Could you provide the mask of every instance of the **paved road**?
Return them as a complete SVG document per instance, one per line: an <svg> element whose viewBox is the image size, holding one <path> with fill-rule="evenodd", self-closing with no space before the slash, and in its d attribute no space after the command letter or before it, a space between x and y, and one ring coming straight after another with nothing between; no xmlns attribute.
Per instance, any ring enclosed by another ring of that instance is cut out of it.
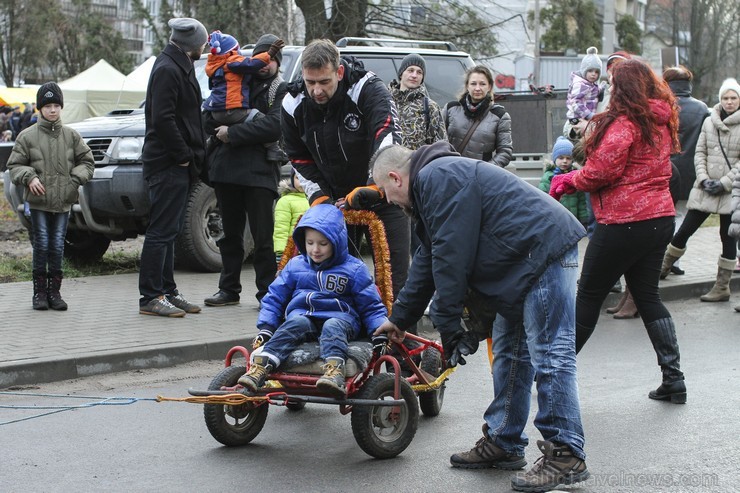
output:
<svg viewBox="0 0 740 493"><path fill-rule="evenodd" d="M313 405L298 413L272 407L265 428L252 444L239 448L223 448L207 433L200 406L191 404L140 402L127 406L75 410L0 427L3 455L0 465L0 491L86 492L263 490L274 492L313 491L488 492L509 490L510 473L492 470L465 471L449 468L449 454L470 448L479 437L482 413L490 399L491 385L485 356L479 353L450 377L442 413L436 418L422 419L413 442L398 458L385 461L371 459L355 444L348 416L341 416L335 407ZM594 477L573 492L643 493L738 492L740 443L736 438L740 388L737 382L740 335L736 315L728 303L705 304L692 300L667 304L676 319L689 395L686 406L650 401L645 394L658 384L660 376L653 351L639 319L618 321L605 317L579 358L579 381L589 467ZM151 398L159 394L176 397L185 395L188 387L204 388L220 368L218 360L159 370L149 370L97 376L28 388L26 392ZM0 404L50 404L38 397L0 397ZM534 445L540 435L530 423L527 459L530 464L539 456ZM39 411L0 409L0 422L34 414ZM533 391L533 415L537 398Z"/></svg>

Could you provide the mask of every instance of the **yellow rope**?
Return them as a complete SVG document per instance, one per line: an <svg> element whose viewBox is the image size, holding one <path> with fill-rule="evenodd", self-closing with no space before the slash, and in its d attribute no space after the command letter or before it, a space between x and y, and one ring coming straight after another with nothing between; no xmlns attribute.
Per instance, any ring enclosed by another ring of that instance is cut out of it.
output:
<svg viewBox="0 0 740 493"><path fill-rule="evenodd" d="M233 394L202 396L195 396L178 398L166 397L158 395L156 399L157 402L183 402L199 404L218 404L234 406L244 404L248 402L263 402L268 400L266 396L248 396L238 393Z"/></svg>
<svg viewBox="0 0 740 493"><path fill-rule="evenodd" d="M452 373L457 369L457 367L453 367L446 370L438 377L432 382L428 384L420 384L412 385L412 389L416 392L425 392L435 390L439 388L449 376Z"/></svg>

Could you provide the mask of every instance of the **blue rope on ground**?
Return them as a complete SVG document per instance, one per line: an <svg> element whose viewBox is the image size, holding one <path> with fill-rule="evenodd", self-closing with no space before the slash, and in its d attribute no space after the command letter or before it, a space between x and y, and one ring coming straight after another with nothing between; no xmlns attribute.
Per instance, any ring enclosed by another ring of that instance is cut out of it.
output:
<svg viewBox="0 0 740 493"><path fill-rule="evenodd" d="M13 420L0 422L0 426L29 420L69 410L89 408L100 406L112 406L129 405L141 401L152 401L157 402L156 398L113 397L89 396L54 394L32 393L4 391L0 391L0 395L9 395L31 397L64 398L71 399L96 399L96 402L90 402L78 405L50 406L1 405L0 409L39 410L51 410L48 412L42 413Z"/></svg>

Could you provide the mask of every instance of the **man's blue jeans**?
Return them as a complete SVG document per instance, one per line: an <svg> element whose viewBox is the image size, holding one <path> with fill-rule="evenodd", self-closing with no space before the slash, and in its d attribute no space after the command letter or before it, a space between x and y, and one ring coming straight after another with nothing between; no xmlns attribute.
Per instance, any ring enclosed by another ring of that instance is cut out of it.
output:
<svg viewBox="0 0 740 493"><path fill-rule="evenodd" d="M33 257L32 264L34 273L46 273L48 264L48 272L61 272L64 249L64 243L69 217L69 212L57 213L39 210L30 209L33 232Z"/></svg>
<svg viewBox="0 0 740 493"><path fill-rule="evenodd" d="M349 340L353 338L355 331L353 326L349 322L336 318L327 319L322 326L320 321L304 316L294 316L282 324L275 332L273 336L263 347L261 354L270 358L277 366L288 357L291 352L304 342L318 339L320 347L320 354L323 359L332 358L339 358L346 360Z"/></svg>
<svg viewBox="0 0 740 493"><path fill-rule="evenodd" d="M150 203L150 217L141 254L139 279L140 305L143 306L153 299L161 295L178 294L174 278L174 246L177 237L182 228L189 191L189 172L186 166L171 166L165 170L155 173L147 178Z"/></svg>
<svg viewBox="0 0 740 493"><path fill-rule="evenodd" d="M513 324L499 315L493 325L493 344L494 360L493 367L494 399L483 416L496 445L510 454L522 456L529 440L524 432L530 409L532 383L536 373L538 410L534 423L545 440L568 446L578 458L585 459L583 430L581 421L576 372L575 335L575 300L578 269L578 251L575 245L562 257L551 264L537 280L525 298L522 322Z"/></svg>

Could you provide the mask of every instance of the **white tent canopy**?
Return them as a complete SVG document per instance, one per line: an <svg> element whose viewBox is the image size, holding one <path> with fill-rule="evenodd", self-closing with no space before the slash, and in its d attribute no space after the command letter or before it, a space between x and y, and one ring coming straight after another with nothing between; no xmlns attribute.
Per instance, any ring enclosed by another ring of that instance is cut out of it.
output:
<svg viewBox="0 0 740 493"><path fill-rule="evenodd" d="M140 92L145 94L148 84L149 79L156 57L157 56L151 56L145 61L126 76L123 85L122 91L127 92Z"/></svg>
<svg viewBox="0 0 740 493"><path fill-rule="evenodd" d="M64 101L63 122L68 123L79 121L89 117L103 115L115 109L138 107L140 103L145 97L146 87L142 90L122 91L126 77L102 58L93 66L77 75L59 83L64 93Z"/></svg>

